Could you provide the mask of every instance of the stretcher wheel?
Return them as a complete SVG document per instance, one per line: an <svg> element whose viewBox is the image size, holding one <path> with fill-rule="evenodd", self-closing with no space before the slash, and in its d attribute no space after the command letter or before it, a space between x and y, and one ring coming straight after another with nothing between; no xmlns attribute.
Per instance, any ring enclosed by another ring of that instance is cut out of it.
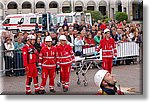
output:
<svg viewBox="0 0 150 102"><path fill-rule="evenodd" d="M81 82L78 78L77 84L80 85L81 83Z"/></svg>
<svg viewBox="0 0 150 102"><path fill-rule="evenodd" d="M88 84L88 82L86 80L84 83L84 86L87 86Z"/></svg>
<svg viewBox="0 0 150 102"><path fill-rule="evenodd" d="M78 72L76 72L76 75L78 75Z"/></svg>
<svg viewBox="0 0 150 102"><path fill-rule="evenodd" d="M58 81L57 84L58 88L59 87L61 86L61 82Z"/></svg>

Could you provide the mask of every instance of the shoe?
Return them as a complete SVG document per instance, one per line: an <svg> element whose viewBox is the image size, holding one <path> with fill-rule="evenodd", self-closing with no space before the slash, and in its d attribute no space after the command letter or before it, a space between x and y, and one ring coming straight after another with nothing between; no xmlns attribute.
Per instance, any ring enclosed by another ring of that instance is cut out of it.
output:
<svg viewBox="0 0 150 102"><path fill-rule="evenodd" d="M63 88L63 92L67 92L68 90L68 88Z"/></svg>
<svg viewBox="0 0 150 102"><path fill-rule="evenodd" d="M39 94L45 94L47 92L45 90L41 90L40 89Z"/></svg>
<svg viewBox="0 0 150 102"><path fill-rule="evenodd" d="M26 95L31 95L31 92L26 92Z"/></svg>
<svg viewBox="0 0 150 102"><path fill-rule="evenodd" d="M50 92L55 93L56 91L54 89L50 89Z"/></svg>
<svg viewBox="0 0 150 102"><path fill-rule="evenodd" d="M35 95L39 95L40 93L40 91L35 91Z"/></svg>

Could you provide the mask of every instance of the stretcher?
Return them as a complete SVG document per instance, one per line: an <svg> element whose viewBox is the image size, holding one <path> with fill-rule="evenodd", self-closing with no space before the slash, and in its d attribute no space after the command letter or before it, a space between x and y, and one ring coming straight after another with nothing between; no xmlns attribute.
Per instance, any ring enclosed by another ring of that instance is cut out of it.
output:
<svg viewBox="0 0 150 102"><path fill-rule="evenodd" d="M99 60L100 56L98 54L97 56L93 55L95 56L90 56L78 57L80 56L76 57L75 56L76 66L73 67L76 69L77 80L77 84L80 85L81 83L81 75L83 78L83 82L85 87L86 85L87 87L88 83L86 75L89 69L91 69L97 67L99 69L101 69L100 62L100 58Z"/></svg>

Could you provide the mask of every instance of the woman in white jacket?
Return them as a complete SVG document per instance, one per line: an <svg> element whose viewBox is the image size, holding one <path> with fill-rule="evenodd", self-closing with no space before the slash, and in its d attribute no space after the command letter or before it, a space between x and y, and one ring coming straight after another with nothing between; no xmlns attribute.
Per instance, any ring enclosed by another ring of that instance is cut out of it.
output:
<svg viewBox="0 0 150 102"><path fill-rule="evenodd" d="M8 76L12 76L13 72L13 59L14 53L13 55L14 51L14 44L13 44L11 39L9 38L7 38L5 43L4 44L6 50L5 51L5 71L6 69L5 75Z"/></svg>
<svg viewBox="0 0 150 102"><path fill-rule="evenodd" d="M84 42L79 35L75 38L75 42L74 40L75 44L75 54L76 56L80 56L82 53L82 47L84 44Z"/></svg>

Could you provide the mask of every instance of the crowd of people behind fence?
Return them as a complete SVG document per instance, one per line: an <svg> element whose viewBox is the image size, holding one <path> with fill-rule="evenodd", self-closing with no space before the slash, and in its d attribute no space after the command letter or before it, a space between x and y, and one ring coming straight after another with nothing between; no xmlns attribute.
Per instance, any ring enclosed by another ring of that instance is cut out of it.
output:
<svg viewBox="0 0 150 102"><path fill-rule="evenodd" d="M78 21L77 21L72 25L68 25L67 20L65 20L64 23L65 24L61 27L57 26L55 32L45 32L44 34L38 31L33 30L29 32L31 33L25 32L20 32L16 34L14 34L10 31L6 29L6 31L2 32L1 39L1 48L3 55L3 56L5 63L2 64L5 64L6 73L4 73L8 76L15 75L15 76L24 75L24 69L19 69L22 68L23 68L22 53L21 48L25 45L27 40L27 36L30 34L32 34L36 36L36 42L34 46L40 53L41 48L45 46L45 42L44 41L45 37L50 35L52 38L52 44L55 46L59 41L58 39L60 35L65 35L68 41L68 45L69 44L74 47L73 48L76 56L82 54L82 47L80 46L87 46L85 45L91 46L95 46L99 45L101 38L102 40L105 36L103 31L107 28L110 29L110 33L112 38L117 42L128 42L133 41L137 43L143 42L142 41L142 33L143 35L142 25L140 24L130 23L126 23L125 19L123 22L118 22L114 20L112 20L106 23L105 19L104 21L98 20L98 22L93 22L92 26L89 24L81 23L83 24L78 24ZM14 70L12 72L12 69L16 69Z"/></svg>

